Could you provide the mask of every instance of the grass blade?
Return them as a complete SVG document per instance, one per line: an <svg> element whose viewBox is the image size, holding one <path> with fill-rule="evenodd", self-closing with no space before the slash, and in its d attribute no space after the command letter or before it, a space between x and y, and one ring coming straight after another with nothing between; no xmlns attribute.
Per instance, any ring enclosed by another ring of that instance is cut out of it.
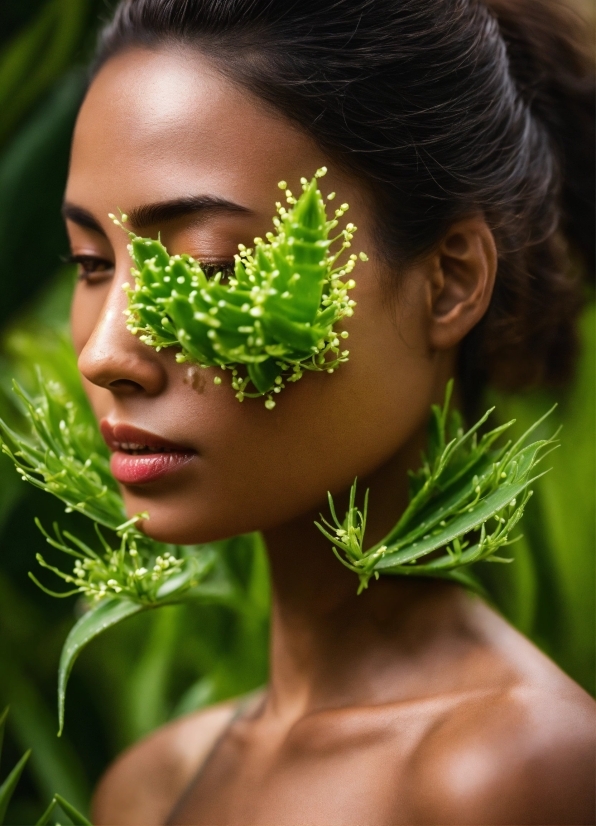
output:
<svg viewBox="0 0 596 826"><path fill-rule="evenodd" d="M23 756L10 773L4 782L0 787L0 823L3 823L8 806L13 793L31 753L29 749Z"/></svg>
<svg viewBox="0 0 596 826"><path fill-rule="evenodd" d="M36 823L35 826L45 826L49 823L50 817L57 805L57 800L55 796L49 805L40 818Z"/></svg>
<svg viewBox="0 0 596 826"><path fill-rule="evenodd" d="M59 794L55 794L55 799L63 810L76 826L92 826L91 822L79 812Z"/></svg>

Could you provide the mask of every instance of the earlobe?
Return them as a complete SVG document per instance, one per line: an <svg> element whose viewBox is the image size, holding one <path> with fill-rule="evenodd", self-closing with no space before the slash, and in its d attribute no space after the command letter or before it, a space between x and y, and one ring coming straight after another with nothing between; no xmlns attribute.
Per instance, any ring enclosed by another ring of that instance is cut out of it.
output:
<svg viewBox="0 0 596 826"><path fill-rule="evenodd" d="M428 282L428 302L430 313L430 344L433 349L442 350L456 346L481 319L487 310L493 290L497 266L497 253L493 234L482 217L474 217L457 222L449 230L435 252L431 275Z"/></svg>

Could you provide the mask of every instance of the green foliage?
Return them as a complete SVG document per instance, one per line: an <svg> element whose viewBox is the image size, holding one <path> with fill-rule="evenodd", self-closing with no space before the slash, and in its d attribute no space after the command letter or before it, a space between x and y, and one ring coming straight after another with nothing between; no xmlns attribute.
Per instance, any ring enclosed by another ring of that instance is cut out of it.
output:
<svg viewBox="0 0 596 826"><path fill-rule="evenodd" d="M596 648L594 637L596 606L596 443L596 390L594 380L596 373L596 306L593 301L588 304L581 320L582 349L575 379L570 387L558 392L538 390L523 395L507 396L492 392L490 398L502 416L515 417L514 437L518 437L536 417L538 411L558 401L558 406L553 415L554 426L563 426L563 447L548 458L553 470L537 482L536 494L529 503L524 519L524 536L516 547L516 564L497 571L489 565L481 571L485 587L510 621L532 639L565 670L591 693L596 692ZM545 436L545 426L537 435Z"/></svg>
<svg viewBox="0 0 596 826"><path fill-rule="evenodd" d="M0 786L0 823L3 823L10 800L24 768L30 755L30 751L25 753ZM5 723L8 713L7 707L0 716L0 757L2 753L2 747L4 736Z"/></svg>
<svg viewBox="0 0 596 826"><path fill-rule="evenodd" d="M0 54L0 98L3 114L0 131L1 142L32 104L58 78L68 65L71 56L78 44L88 11L88 0L49 0L28 26L6 45ZM43 50L44 60L38 59Z"/></svg>
<svg viewBox="0 0 596 826"><path fill-rule="evenodd" d="M0 437L4 436L3 450L13 460L23 478L67 503L67 511L75 510L94 521L99 550L55 525L55 539L41 528L49 545L75 559L72 573L62 571L37 554L38 562L74 588L58 595L36 581L47 594L63 597L79 593L95 604L74 626L64 646L59 667L59 725L62 732L66 684L76 658L89 642L111 626L142 610L183 600L228 596L233 588L219 562L218 546L179 547L155 542L135 528L141 514L121 523L124 511L120 493L110 475L106 452L88 404L75 404L58 382L46 383L38 375L39 395L33 399L16 384L16 391L32 433L23 436L0 420ZM379 573L442 577L475 586L468 567L477 561L511 561L496 555L497 550L512 543L508 536L521 518L530 494L528 487L534 480L530 473L553 440L542 440L526 445L529 436L542 419L516 442L493 450L493 444L512 423L497 428L476 438L490 411L465 434L458 414L448 411L453 382L449 383L444 407L433 406L430 422L428 455L419 471L411 475L411 498L407 509L384 540L364 551L367 499L362 513L355 505L356 481L352 487L349 510L342 524L338 520L331 495L328 500L335 528L325 520L317 527L332 541L337 558L360 578L359 592ZM120 542L115 548L104 538L97 522L114 531ZM418 561L442 547L445 553L424 563ZM496 523L492 530L486 527L492 519Z"/></svg>
<svg viewBox="0 0 596 826"><path fill-rule="evenodd" d="M166 600L172 601L201 582L214 565L215 556L213 548L177 547L151 541L135 528L138 518L126 521L121 494L109 470L109 456L87 401L70 398L65 387L54 381L44 382L38 374L38 396L33 398L15 383L15 391L21 403L23 413L31 427L31 436L16 432L0 419L0 437L3 451L10 457L25 480L62 500L67 505L66 512L77 511L94 521L99 550L54 525L55 538L51 536L38 524L48 543L75 560L72 572L67 573L47 563L41 554L37 554L38 562L74 588L58 595L39 585L53 596L69 596L78 592L95 601L112 594L150 605ZM110 544L98 527L98 523L115 532L119 542Z"/></svg>
<svg viewBox="0 0 596 826"><path fill-rule="evenodd" d="M60 213L74 117L85 86L85 73L75 68L92 46L99 8L106 9L104 0L25 0L0 4L0 102L3 114L0 129L0 283L2 287L0 326L16 315L54 280L60 259L68 248ZM13 795L7 818L11 824L33 823L46 800L57 790L82 809L89 795L89 757L75 758L71 743L55 740L55 723L50 709L60 624L73 609L64 602L58 611L40 612L38 593L21 567L25 557L39 548L37 537L31 532L34 491L20 483L7 457L0 457L0 703L10 702L12 710L7 726L8 759L33 745L33 753L24 770L24 777ZM9 369L0 353L0 414L16 424L20 415L3 391L6 377L15 373ZM47 496L48 504L38 503L34 510L51 521L57 514ZM53 326L64 317L55 302L47 302L47 312ZM18 372L26 373L28 369L23 359ZM51 371L51 354L44 354ZM72 277L65 278L70 291Z"/></svg>
<svg viewBox="0 0 596 826"><path fill-rule="evenodd" d="M74 533L92 545L97 540L76 512L65 517L60 501L20 482L8 457L0 456L0 703L11 702L5 750L12 766L30 745L34 748L8 812L11 824L31 824L56 790L84 812L91 787L110 760L127 745L175 716L251 690L265 681L267 672L268 585L265 555L260 544L228 543L219 551L234 591L227 601L195 601L138 613L96 638L79 659L69 687L69 724L60 740L55 737L55 670L63 642L82 611L82 600L50 600L27 579L27 567L37 551L61 557L34 527L33 517L38 514L46 525L65 520ZM554 401L560 402L552 420L564 426L564 449L552 454L553 472L537 480L524 516L524 535L515 546L515 564L476 566L485 588L508 618L584 686L594 691L594 601L596 592L594 570L594 417L594 306L591 302L583 321L584 354L570 391L491 397L503 419L517 418L510 431L516 440ZM68 250L58 211L63 195L72 125L85 82L84 73L69 70L65 75L46 76L50 85L39 89L0 145L0 282L2 286L0 324L37 300L33 317L20 318L3 342L3 354L11 356L0 363L0 415L18 430L23 420L5 386L14 374L30 393L37 392L33 365L40 364L43 375L66 385L70 398L84 398L70 349L43 328L64 329L73 274L63 270L56 282L58 256ZM86 27L66 43L68 49L91 43L99 10L105 18L105 0L90 0ZM18 11L21 20L35 19L24 3L0 6L0 24ZM43 62L43 47L31 53L31 71ZM27 88L19 80L8 92L12 100ZM28 6L34 13L50 4L37 0ZM72 67L75 52L69 52L62 65ZM3 111L13 103L1 98ZM38 298L49 283L51 290Z"/></svg>
<svg viewBox="0 0 596 826"><path fill-rule="evenodd" d="M459 413L449 410L453 382L449 382L443 408L433 405L429 425L429 447L421 468L410 476L410 501L405 511L387 536L367 550L363 550L368 500L367 491L363 512L356 507L356 481L352 487L348 511L343 521L339 522L330 493L329 503L333 524L324 519L316 525L333 544L334 553L343 564L359 576L359 593L367 586L372 575L378 578L380 573L408 576L428 576L450 579L477 589L479 585L468 569L478 561L509 562L513 560L497 556L498 549L511 544L510 534L521 518L531 493L528 488L538 477L531 475L536 465L556 443L552 437L527 444L528 438L547 416L542 417L515 442L493 449L494 443L514 422L502 425L477 438L478 432L492 411L488 411L471 429L464 433ZM426 562L419 562L440 549L445 552Z"/></svg>
<svg viewBox="0 0 596 826"><path fill-rule="evenodd" d="M31 427L31 436L19 434L0 419L0 433L3 438L2 450L14 461L18 473L27 481L56 496L64 502L69 510L79 511L94 521L109 528L116 529L126 519L117 485L109 471L109 452L102 440L88 404L80 398L71 399L66 387L55 381L45 381L38 373L38 396L32 397L15 382L14 388L21 405L21 409Z"/></svg>
<svg viewBox="0 0 596 826"><path fill-rule="evenodd" d="M53 537L36 521L48 544L74 560L72 573L48 563L40 553L36 554L39 565L51 571L70 586L69 590L57 593L42 585L32 573L28 575L50 596L65 597L80 593L91 602L91 607L77 622L65 642L59 667L59 732L63 729L66 685L75 660L90 641L115 624L141 610L174 603L184 599L229 599L234 589L218 554L219 543L203 546L174 546L154 541L135 528L141 515L126 521L121 494L109 470L108 453L88 403L77 394L71 399L65 387L55 381L44 382L38 371L38 395L34 398L15 383L15 392L32 433L23 435L0 419L0 438L2 449L13 461L22 478L66 503L66 512L77 511L94 521L96 548L55 524ZM98 526L103 525L115 534L116 543L109 543ZM239 540L251 544L251 537Z"/></svg>
<svg viewBox="0 0 596 826"><path fill-rule="evenodd" d="M95 774L116 751L176 715L253 689L266 680L269 599L267 569L263 545L257 537L242 537L196 551L216 561L185 605L172 604L181 596L180 581L172 576L169 593L135 595L136 602L120 601L118 616L129 615L128 623L111 625L108 596L91 604L78 600L73 628L71 600L63 600L60 624L52 620L52 605L38 606L17 575L13 584L0 576L0 694L13 702L12 733L19 743L33 743L32 773L41 800L56 790L82 809L89 787L71 754L71 746L54 740L55 723L45 704L50 700L36 694L40 665L46 683L52 678L65 636L60 671L60 704L74 660L93 638L93 650L85 655L75 692L69 696L69 714L77 725L66 734L79 736L79 727L96 714L109 739L93 738L86 747ZM63 337L46 332L39 325L18 327L6 342L15 359L9 372L18 373L23 395L0 394L0 407L12 433L23 435L26 411L37 410L37 427L27 437L28 456L40 464L27 463L28 472L39 485L31 491L44 491L48 483L63 498L39 496L30 507L45 514L43 522L74 520L74 530L59 530L64 545L81 553L79 541L103 560L102 546L89 518L76 521L77 510L102 519L102 533L117 550L121 540L113 529L124 519L121 499L114 497L110 508L105 490L118 491L112 476L103 474L101 456L107 455L83 394L72 348ZM29 509L14 522L13 532L2 539L3 567L11 556L22 561L35 555L36 539L33 533L24 542ZM32 472L44 466L45 451L64 456L69 473L58 477ZM44 556L59 571L61 557L81 562L53 545ZM82 481L84 461L96 452L97 479ZM40 390L34 364L48 379L51 404ZM155 556L193 551L151 544ZM28 501L27 487L20 485L14 502ZM73 511L66 517L50 507L53 501ZM159 613L148 609L154 601L165 606ZM84 700L81 695L80 679L85 680ZM33 810L23 822L34 822ZM87 432L85 422L93 424L93 433ZM0 505L6 491L8 487L0 489ZM107 583L110 572L106 570L102 580ZM96 615L93 605L104 606ZM19 447L11 440L13 455Z"/></svg>
<svg viewBox="0 0 596 826"><path fill-rule="evenodd" d="M14 767L0 787L0 824L4 823L4 819L11 799L31 753L31 749L25 753ZM59 794L55 794L50 804L34 826L44 826L49 823L51 815L58 805L69 817L75 826L92 826L89 821ZM1 758L5 724L8 713L8 706L0 716L0 756Z"/></svg>
<svg viewBox="0 0 596 826"><path fill-rule="evenodd" d="M5 40L0 49L0 105L3 113L0 125L0 246L3 252L0 262L0 282L2 286L2 301L0 305L0 324L4 322L47 283L56 271L60 255L68 251L67 241L60 215L73 123L86 83L85 73L76 67L92 44L94 28L97 24L95 13L105 0L29 0L29 3L0 3L0 38L18 18L26 24L11 39ZM22 10L28 5L31 10L28 15ZM31 232L35 232L35 243L31 243ZM19 6L18 11L6 7Z"/></svg>
<svg viewBox="0 0 596 826"><path fill-rule="evenodd" d="M267 395L266 406L271 410L275 405L273 395L282 391L285 381L298 381L307 370L332 372L348 358L348 350L340 350L340 339L348 336L347 331L335 332L335 325L342 319L351 316L355 302L347 297L354 280L342 281L355 267L357 256L352 254L344 264L338 266L338 261L350 246L355 228L351 223L334 238L328 237L348 208L346 203L335 211L335 219L327 220L325 205L316 180L327 172L323 167L309 183L302 178L302 193L297 200L281 181L290 209L277 205L279 217L274 218L275 233L268 233L266 242L257 237L253 251L241 245L235 259L234 273L226 280L222 271L209 278L199 263L186 255L170 256L159 241L140 238L131 233L130 251L136 266L134 287L129 290L128 328L149 345L158 348L176 345L182 349L177 359L193 361L204 367L218 367L231 370L233 387L238 399ZM341 240L341 246L333 254L329 247ZM238 367L246 367L246 375L241 376ZM257 392L248 392L250 382Z"/></svg>

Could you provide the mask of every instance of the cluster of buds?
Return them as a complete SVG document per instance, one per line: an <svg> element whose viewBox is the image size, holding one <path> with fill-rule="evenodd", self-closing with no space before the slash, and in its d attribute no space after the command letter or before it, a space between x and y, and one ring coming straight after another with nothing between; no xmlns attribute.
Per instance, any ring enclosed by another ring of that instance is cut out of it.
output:
<svg viewBox="0 0 596 826"><path fill-rule="evenodd" d="M50 545L76 557L71 575L48 564L41 554L37 554L37 561L43 567L51 570L74 589L67 593L79 593L94 603L114 595L150 604L156 601L159 589L175 574L180 572L188 560L178 557L167 551L154 557L143 549L139 550L137 537L134 531L124 531L118 549L112 549L98 530L105 553L99 554L84 543L65 532L64 536L56 527L56 538L51 537L39 526ZM64 541L69 540L70 546Z"/></svg>

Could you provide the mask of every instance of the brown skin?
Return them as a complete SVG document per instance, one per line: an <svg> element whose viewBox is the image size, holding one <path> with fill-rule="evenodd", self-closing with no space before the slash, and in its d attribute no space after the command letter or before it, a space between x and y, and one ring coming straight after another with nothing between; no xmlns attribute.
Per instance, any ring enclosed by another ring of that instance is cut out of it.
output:
<svg viewBox="0 0 596 826"><path fill-rule="evenodd" d="M496 271L496 245L481 215L456 222L435 249L405 272L393 273L375 252L368 196L360 184L338 169L304 132L219 75L203 56L183 49L133 50L111 59L94 80L77 121L66 200L94 216L97 230L71 211L67 222L74 253L104 260L75 288L71 327L87 392L98 418L126 422L197 450L197 456L173 476L123 491L128 514L149 511L144 530L157 539L180 543L203 542L259 528L264 533L270 556L274 599L270 683L261 700L228 730L201 777L168 822L182 824L369 824L593 824L594 703L579 687L483 603L448 583L382 579L357 598L355 576L341 567L313 524L330 491L338 496L340 512L355 475L372 490L368 537L373 543L390 528L406 501L406 470L417 465L430 403L441 400L461 340L487 310ZM350 219L359 227L354 248L368 251L370 263L356 267L356 313L348 323L350 360L333 375L311 374L283 391L271 413L260 400L238 403L226 381L215 387L216 372L176 364L173 351L155 352L125 330L123 283L131 278L126 235L109 221L106 213L194 195L215 195L245 207L245 212L199 212L157 221L137 218L136 231L161 237L171 252L189 252L205 263L229 260L238 246L269 230L279 179L298 189L298 179L325 164L330 170L322 189L351 204ZM94 807L95 824L163 824L233 711L225 705L175 721L132 748L110 768L97 790ZM399 277L398 295L388 299L386 280Z"/></svg>

